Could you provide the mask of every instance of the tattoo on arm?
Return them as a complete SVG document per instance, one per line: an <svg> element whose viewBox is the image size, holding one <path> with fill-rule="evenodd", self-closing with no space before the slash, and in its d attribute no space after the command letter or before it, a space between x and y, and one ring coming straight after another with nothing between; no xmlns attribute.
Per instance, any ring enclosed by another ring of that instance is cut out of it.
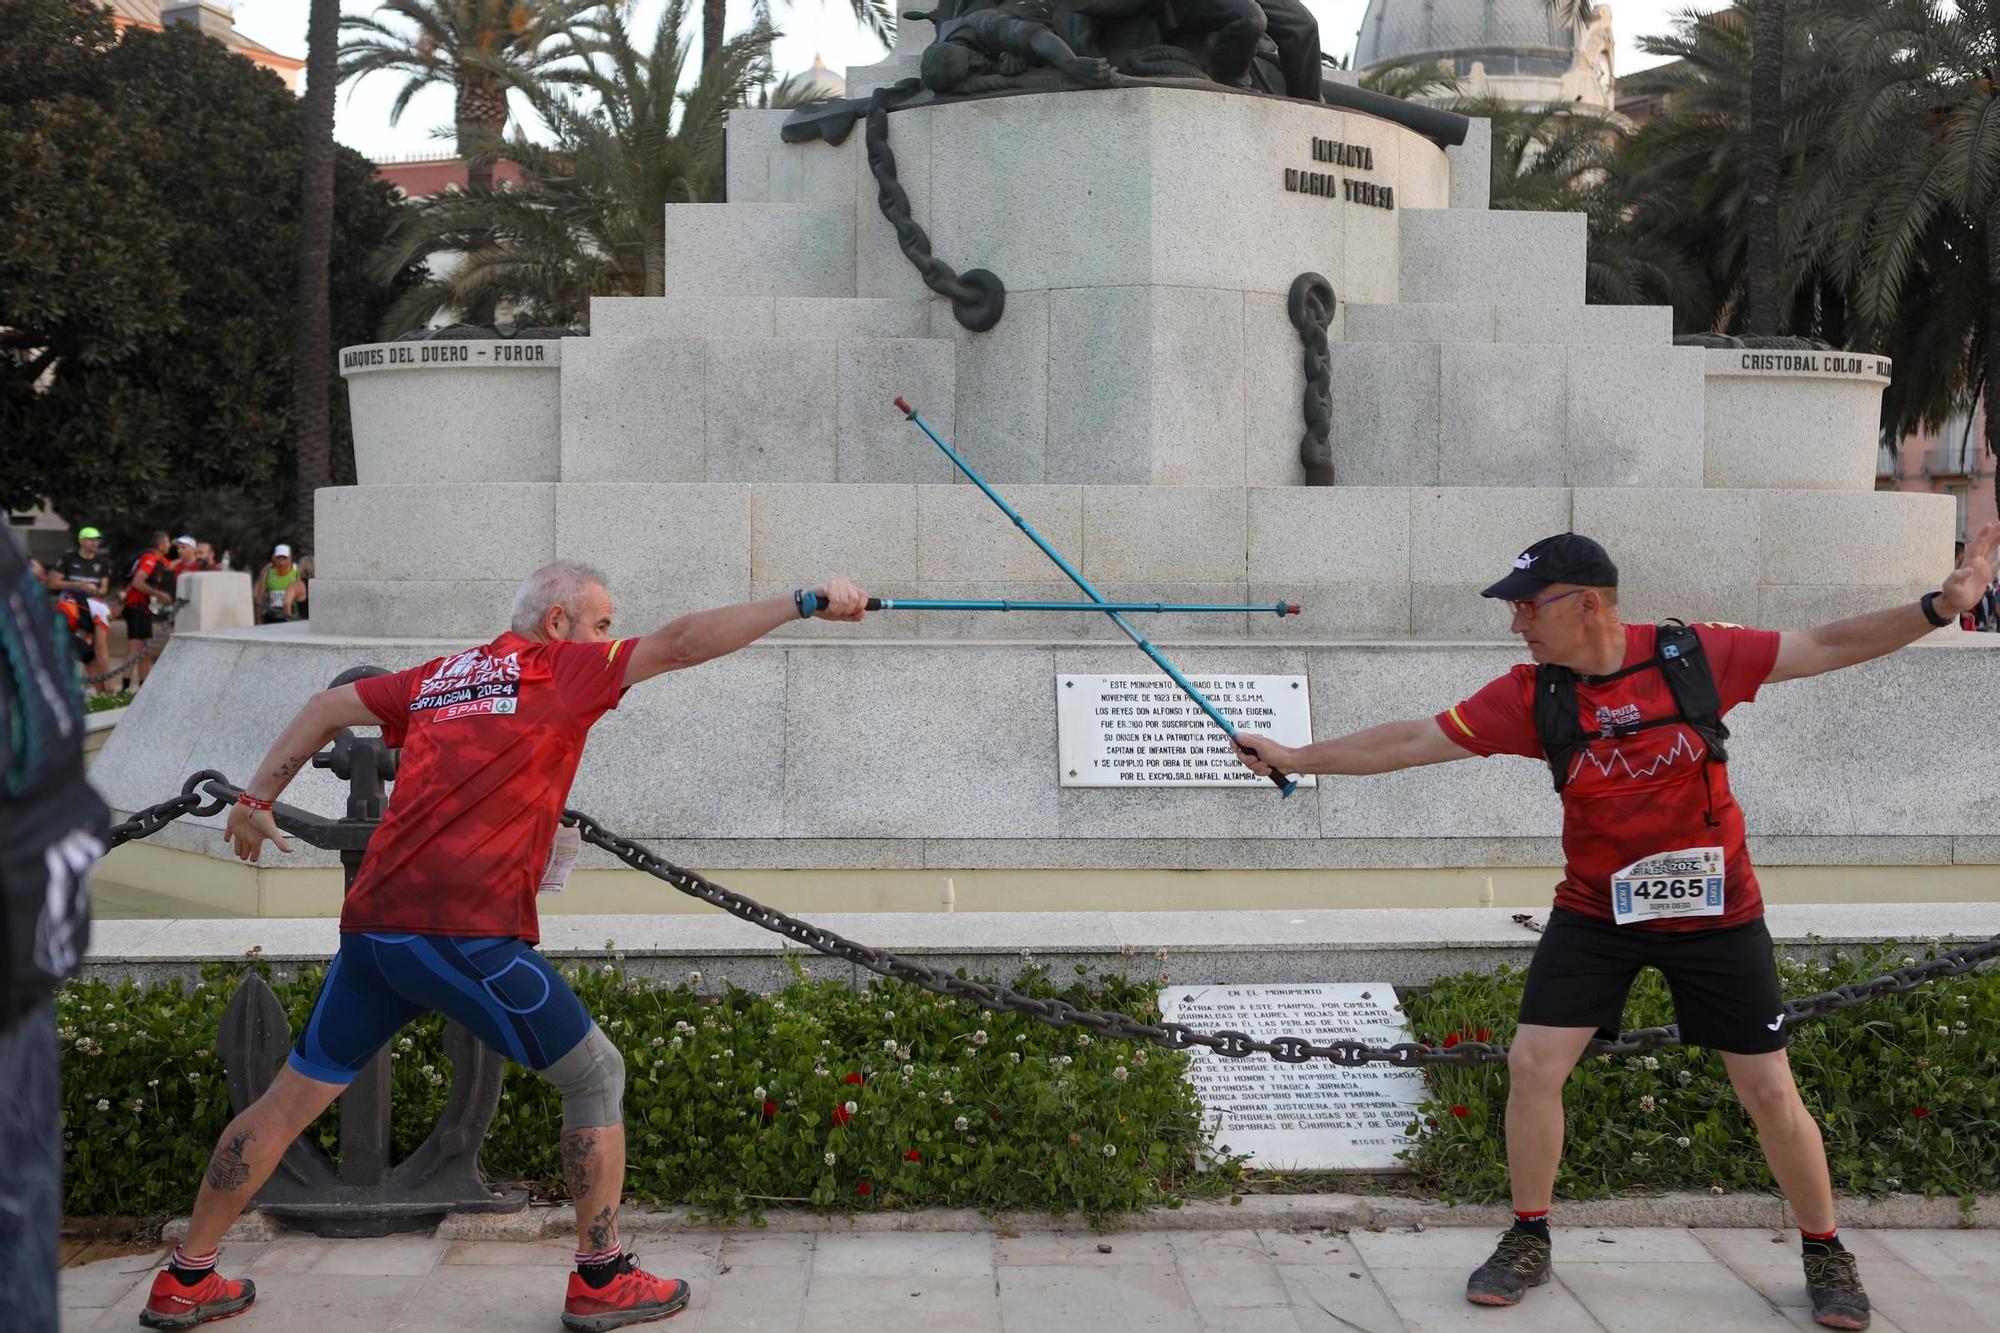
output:
<svg viewBox="0 0 2000 1333"><path fill-rule="evenodd" d="M299 770L307 757L291 756L279 764L275 771L275 776L282 780L287 780Z"/></svg>
<svg viewBox="0 0 2000 1333"><path fill-rule="evenodd" d="M251 1175L251 1167L243 1160L243 1148L255 1135L250 1131L243 1131L219 1144L207 1169L205 1180L211 1188L220 1193L229 1194L240 1190L248 1181Z"/></svg>

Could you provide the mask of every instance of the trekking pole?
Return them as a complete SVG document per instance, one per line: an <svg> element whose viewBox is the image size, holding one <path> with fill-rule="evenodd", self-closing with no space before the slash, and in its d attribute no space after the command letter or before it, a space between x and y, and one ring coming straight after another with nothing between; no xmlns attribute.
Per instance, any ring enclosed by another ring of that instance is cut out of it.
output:
<svg viewBox="0 0 2000 1333"><path fill-rule="evenodd" d="M1154 613L1247 613L1274 614L1280 618L1302 614L1301 604L1286 602L1262 605L1237 605L1128 602L1074 602L995 600L936 600L872 597L866 603L867 611L916 610L947 611L1024 611Z"/></svg>
<svg viewBox="0 0 2000 1333"><path fill-rule="evenodd" d="M905 399L899 396L894 404L940 448L953 464L989 498L1125 635L1174 681L1177 686L1236 744L1237 728L1107 599L1059 553L946 442L932 428ZM1275 772L1267 776L1285 798L1296 788L1296 780Z"/></svg>

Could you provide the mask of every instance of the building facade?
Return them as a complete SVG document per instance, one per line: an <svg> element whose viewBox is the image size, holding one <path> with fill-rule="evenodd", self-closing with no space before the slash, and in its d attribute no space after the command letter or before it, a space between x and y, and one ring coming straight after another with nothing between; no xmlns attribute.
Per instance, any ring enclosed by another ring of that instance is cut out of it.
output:
<svg viewBox="0 0 2000 1333"><path fill-rule="evenodd" d="M1395 63L1447 65L1459 79L1461 96L1494 98L1523 105L1572 104L1610 113L1616 104L1615 47L1610 7L1598 4L1583 24L1572 26L1556 18L1546 0L1370 0L1358 31L1353 67L1360 74Z"/></svg>

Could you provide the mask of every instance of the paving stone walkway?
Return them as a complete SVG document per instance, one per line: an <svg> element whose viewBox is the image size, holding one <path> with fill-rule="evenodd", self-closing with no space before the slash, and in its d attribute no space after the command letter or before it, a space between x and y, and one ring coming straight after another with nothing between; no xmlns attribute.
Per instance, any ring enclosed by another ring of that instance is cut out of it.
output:
<svg viewBox="0 0 2000 1333"><path fill-rule="evenodd" d="M689 1279L695 1290L689 1310L655 1326L681 1333L1109 1333L1418 1333L1462 1329L1605 1333L1683 1329L1704 1333L1811 1329L1794 1233L1755 1230L1559 1228L1555 1280L1512 1311L1469 1306L1461 1297L1465 1276L1492 1248L1492 1230L1452 1226L1425 1230L1088 1232L684 1233L639 1237L635 1243L648 1269ZM259 1302L243 1315L218 1326L234 1333L300 1329L314 1333L498 1333L555 1331L572 1247L562 1241L448 1241L422 1237L342 1241L291 1238L224 1247L224 1271L256 1280ZM1855 1230L1844 1233L1875 1301L1879 1333L1989 1333L2000 1326L2000 1231ZM163 1251L83 1263L62 1272L63 1333L133 1328Z"/></svg>

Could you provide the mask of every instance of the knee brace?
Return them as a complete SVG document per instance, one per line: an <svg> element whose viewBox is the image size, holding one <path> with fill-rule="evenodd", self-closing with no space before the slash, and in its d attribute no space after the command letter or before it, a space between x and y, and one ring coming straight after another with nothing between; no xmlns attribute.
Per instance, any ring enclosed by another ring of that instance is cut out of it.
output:
<svg viewBox="0 0 2000 1333"><path fill-rule="evenodd" d="M540 1072L554 1085L563 1100L563 1127L565 1131L622 1124L622 1098L625 1082L625 1063L619 1050L595 1023L581 1040L557 1061Z"/></svg>

